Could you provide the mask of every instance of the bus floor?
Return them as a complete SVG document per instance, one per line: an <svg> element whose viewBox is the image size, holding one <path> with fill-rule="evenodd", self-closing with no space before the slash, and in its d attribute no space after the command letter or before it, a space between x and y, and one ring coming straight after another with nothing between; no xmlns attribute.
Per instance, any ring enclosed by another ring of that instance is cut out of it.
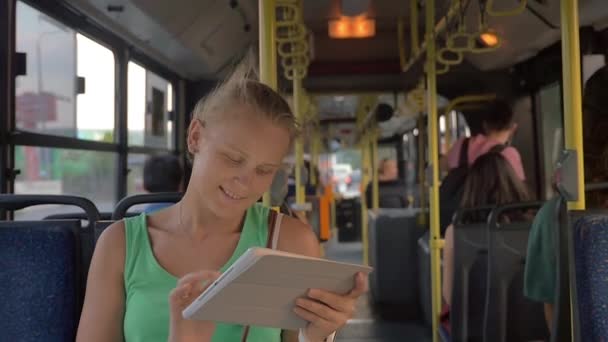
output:
<svg viewBox="0 0 608 342"><path fill-rule="evenodd" d="M384 312L377 308L373 307L370 301L369 295L367 295L359 300L356 316L342 329L338 332L336 342L401 342L405 340L415 342L421 342L432 341L430 328L426 327L422 321L416 321L400 319L395 312ZM362 263L362 243L345 243L339 242L334 238L324 244L324 252L327 259L344 262L355 263ZM338 234L331 234L335 237Z"/></svg>

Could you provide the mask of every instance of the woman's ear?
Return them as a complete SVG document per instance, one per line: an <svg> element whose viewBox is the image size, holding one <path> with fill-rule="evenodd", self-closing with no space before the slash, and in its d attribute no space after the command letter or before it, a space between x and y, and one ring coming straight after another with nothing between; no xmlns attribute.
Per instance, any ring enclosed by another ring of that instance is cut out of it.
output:
<svg viewBox="0 0 608 342"><path fill-rule="evenodd" d="M199 150L199 148L205 126L204 122L200 120L195 118L191 122L188 128L187 142L188 152L191 154L196 154Z"/></svg>

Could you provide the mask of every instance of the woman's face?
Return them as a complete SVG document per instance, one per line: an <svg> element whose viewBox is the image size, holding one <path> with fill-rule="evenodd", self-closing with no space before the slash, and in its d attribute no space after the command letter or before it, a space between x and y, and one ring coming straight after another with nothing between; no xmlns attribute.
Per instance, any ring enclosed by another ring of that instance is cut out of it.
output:
<svg viewBox="0 0 608 342"><path fill-rule="evenodd" d="M288 130L253 112L249 106L237 105L221 114L224 118L204 124L196 119L191 123L188 136L188 147L190 152L194 154L192 176L189 187L193 187L198 194L202 205L219 217L227 218L240 215L258 200L269 188L276 173L289 149L290 138Z"/></svg>

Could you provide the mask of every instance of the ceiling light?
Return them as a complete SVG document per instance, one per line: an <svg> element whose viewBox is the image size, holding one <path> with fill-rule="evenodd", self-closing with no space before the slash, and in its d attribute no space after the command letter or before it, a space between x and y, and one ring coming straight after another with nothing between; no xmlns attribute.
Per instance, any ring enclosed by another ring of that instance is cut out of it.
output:
<svg viewBox="0 0 608 342"><path fill-rule="evenodd" d="M488 31L483 33L479 37L484 44L489 47L494 47L498 45L499 41L499 39L497 35L493 32Z"/></svg>

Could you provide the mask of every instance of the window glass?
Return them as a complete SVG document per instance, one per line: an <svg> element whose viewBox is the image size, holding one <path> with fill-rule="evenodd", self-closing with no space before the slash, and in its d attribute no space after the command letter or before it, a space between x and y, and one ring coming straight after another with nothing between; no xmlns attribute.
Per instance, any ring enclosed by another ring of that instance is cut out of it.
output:
<svg viewBox="0 0 608 342"><path fill-rule="evenodd" d="M78 76L84 79L84 93L77 95L77 120L78 138L99 141L114 142L115 112L115 62L113 53L108 49L81 34L77 34L78 58Z"/></svg>
<svg viewBox="0 0 608 342"><path fill-rule="evenodd" d="M111 211L115 203L116 166L117 162L115 153L65 149L47 148L23 146L15 146L15 159L16 167L20 172L15 181L15 194L66 194L83 196L93 201L100 211ZM56 211L50 211L44 207L33 207L29 209L20 211L20 215L25 215L29 218L41 218L48 214L56 213ZM62 211L74 212L75 208L65 207L60 207Z"/></svg>
<svg viewBox="0 0 608 342"><path fill-rule="evenodd" d="M16 125L19 130L100 141L112 141L114 128L114 95L115 91L114 72L115 64L113 52L105 47L87 38L50 17L21 2L17 2L16 47L17 51L26 54L26 74L16 77L15 85L16 107Z"/></svg>
<svg viewBox="0 0 608 342"><path fill-rule="evenodd" d="M146 154L129 154L128 159L128 168L129 170L127 182L127 191L128 195L132 195L142 193L146 193L143 184L143 171L145 162L149 156Z"/></svg>
<svg viewBox="0 0 608 342"><path fill-rule="evenodd" d="M539 93L539 102L541 118L542 138L543 153L542 154L544 169L544 181L545 195L548 199L553 193L551 184L554 171L554 167L560 152L563 148L564 144L563 137L563 122L561 100L561 91L559 83L554 83L542 89Z"/></svg>
<svg viewBox="0 0 608 342"><path fill-rule="evenodd" d="M174 126L173 109L173 91L172 86L167 80L148 70L134 62L129 62L128 69L128 134L130 146L143 146L167 149L173 149Z"/></svg>

